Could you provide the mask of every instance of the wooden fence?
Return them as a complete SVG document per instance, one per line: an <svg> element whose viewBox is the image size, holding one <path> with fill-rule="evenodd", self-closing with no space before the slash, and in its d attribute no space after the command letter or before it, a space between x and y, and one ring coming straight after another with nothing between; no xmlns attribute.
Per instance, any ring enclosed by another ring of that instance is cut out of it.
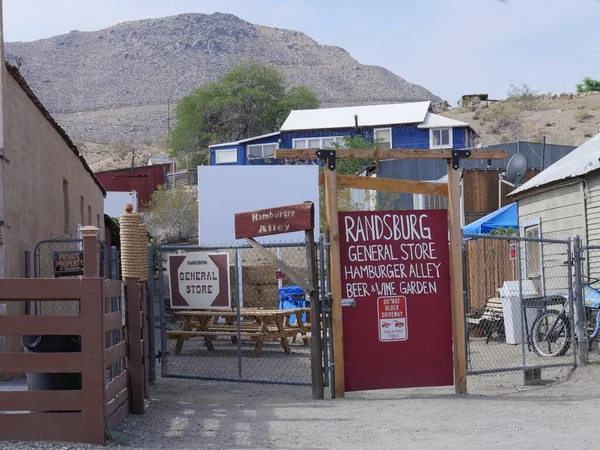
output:
<svg viewBox="0 0 600 450"><path fill-rule="evenodd" d="M510 260L510 242L502 240L480 239L466 241L466 267L469 310L483 309L489 298L499 297L498 289L502 286L505 281L518 280L518 263L516 259Z"/></svg>
<svg viewBox="0 0 600 450"><path fill-rule="evenodd" d="M129 413L140 414L144 412L145 381L144 352L144 313L141 306L142 284L130 279L124 287L121 281L86 276L80 279L0 279L0 301L78 302L79 316L0 316L0 333L7 335L72 335L81 337L81 351L70 353L0 353L0 372L43 373L81 373L81 390L56 390L0 391L0 440L54 440L103 444L105 440L105 427L116 428ZM110 313L109 305L122 297L124 292L125 298L117 303L126 307ZM95 242L84 238L84 252L95 246ZM119 339L114 340L114 330L118 330Z"/></svg>

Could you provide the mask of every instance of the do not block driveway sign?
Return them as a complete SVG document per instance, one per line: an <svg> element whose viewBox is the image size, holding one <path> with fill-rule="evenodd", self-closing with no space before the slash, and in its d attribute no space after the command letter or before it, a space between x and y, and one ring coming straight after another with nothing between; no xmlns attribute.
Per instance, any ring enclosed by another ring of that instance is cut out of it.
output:
<svg viewBox="0 0 600 450"><path fill-rule="evenodd" d="M168 266L171 307L175 309L231 308L229 270L229 255L225 253L190 252L184 255L177 254L169 255Z"/></svg>

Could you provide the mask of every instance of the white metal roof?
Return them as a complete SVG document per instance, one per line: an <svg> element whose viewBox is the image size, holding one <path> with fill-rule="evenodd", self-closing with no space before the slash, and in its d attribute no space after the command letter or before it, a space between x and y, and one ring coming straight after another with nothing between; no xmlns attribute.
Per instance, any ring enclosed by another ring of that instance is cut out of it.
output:
<svg viewBox="0 0 600 450"><path fill-rule="evenodd" d="M355 126L354 116L358 115L358 127L416 123L420 123L425 120L431 101L378 105L358 106L301 110L293 110L281 127L281 131L323 129L350 128Z"/></svg>
<svg viewBox="0 0 600 450"><path fill-rule="evenodd" d="M232 142L209 145L209 148L219 147L226 146L237 145L251 141L252 141L265 138L272 137L279 135L281 133L278 131L276 132L270 133L258 136L247 138L237 141Z"/></svg>
<svg viewBox="0 0 600 450"><path fill-rule="evenodd" d="M538 187L552 183L584 175L590 172L600 168L600 132L592 138L547 168L517 189L511 192L511 195L519 194Z"/></svg>
<svg viewBox="0 0 600 450"><path fill-rule="evenodd" d="M426 116L424 121L417 128L424 128L451 127L467 127L470 125L464 122L448 118L444 116L428 112Z"/></svg>

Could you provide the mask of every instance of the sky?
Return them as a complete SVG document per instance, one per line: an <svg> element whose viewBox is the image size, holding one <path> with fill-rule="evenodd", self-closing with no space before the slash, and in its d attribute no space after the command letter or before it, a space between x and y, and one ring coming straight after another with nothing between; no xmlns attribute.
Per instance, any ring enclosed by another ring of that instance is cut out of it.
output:
<svg viewBox="0 0 600 450"><path fill-rule="evenodd" d="M454 105L464 93L488 93L493 98L504 98L511 84L520 86L524 83L541 93L574 92L576 84L585 76L600 79L600 0L594 0L248 0L3 0L5 41L30 41L67 33L72 30L94 31L125 21L153 18L192 12L201 13L225 12L234 14L251 23L301 31L321 44L342 47L361 63L383 66L412 83L420 84Z"/></svg>

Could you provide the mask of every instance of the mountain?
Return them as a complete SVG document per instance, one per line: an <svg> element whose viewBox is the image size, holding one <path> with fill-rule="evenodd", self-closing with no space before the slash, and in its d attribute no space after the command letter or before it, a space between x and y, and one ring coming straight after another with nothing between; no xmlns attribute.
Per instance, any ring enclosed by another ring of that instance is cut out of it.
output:
<svg viewBox="0 0 600 450"><path fill-rule="evenodd" d="M98 143L126 142L131 143L156 142L167 133L167 102L173 108L178 100L198 86L211 81L244 60L257 59L276 66L284 72L289 86L304 85L314 89L324 106L339 106L427 100L440 101L438 97L419 85L412 84L384 68L359 64L342 48L319 44L301 32L254 25L230 14L216 13L211 15L192 14L122 23L99 31L89 32L73 31L67 34L31 42L12 42L5 45L7 57L10 62L22 61L21 72L44 104L74 140Z"/></svg>

